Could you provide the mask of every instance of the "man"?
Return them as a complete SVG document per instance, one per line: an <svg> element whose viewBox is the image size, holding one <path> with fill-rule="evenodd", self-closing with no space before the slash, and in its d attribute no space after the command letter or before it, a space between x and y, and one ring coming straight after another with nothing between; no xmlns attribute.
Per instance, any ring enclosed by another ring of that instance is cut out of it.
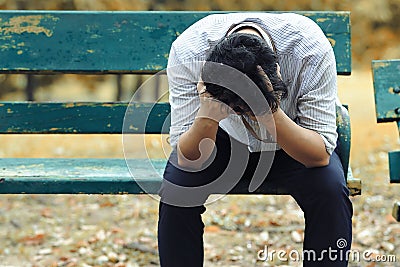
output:
<svg viewBox="0 0 400 267"><path fill-rule="evenodd" d="M304 258L304 266L347 266L346 254L351 244L351 226L352 208L342 166L335 150L337 136L336 129L335 103L337 99L336 66L332 48L320 28L308 18L295 14L241 13L211 15L198 21L182 33L172 45L167 70L170 88L171 118L170 138L173 151L165 170L160 203L158 231L160 261L162 266L203 266L203 225L201 218L207 198L212 192L227 192L241 179L249 179L249 191L255 190L258 186L267 187L273 184L285 188L295 199L304 212L305 220L305 232L304 249L309 257ZM346 245L338 244L338 240L345 240Z"/></svg>

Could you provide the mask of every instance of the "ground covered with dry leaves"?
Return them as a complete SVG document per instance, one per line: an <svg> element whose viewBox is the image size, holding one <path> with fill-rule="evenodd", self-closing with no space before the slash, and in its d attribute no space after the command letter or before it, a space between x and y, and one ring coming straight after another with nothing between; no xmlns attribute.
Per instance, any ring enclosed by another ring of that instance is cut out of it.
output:
<svg viewBox="0 0 400 267"><path fill-rule="evenodd" d="M0 266L159 266L156 234L158 203L152 197L145 195L104 196L90 195L2 195L0 199ZM387 151L400 148L396 125L379 125L375 124L372 84L372 75L367 71L359 72L339 80L340 95L342 102L349 104L352 121L353 138L351 159L354 175L363 179L363 195L352 198L354 209L353 226L354 230L352 249L359 252L369 251L372 258L383 255L396 257L397 262L382 263L352 260L349 266L400 266L400 223L395 222L390 213L395 199L400 200L400 186L388 184ZM203 217L205 224L205 266L302 266L294 260L285 261L278 259L258 260L259 251L265 248L289 252L301 249L304 229L303 213L290 196L228 196L209 205ZM63 157L122 157L120 136L92 136L88 137L70 136L47 137L41 136L26 136L22 137L0 136L0 156L5 157L50 156ZM160 144L158 139L154 139L148 144L156 149Z"/></svg>
<svg viewBox="0 0 400 267"><path fill-rule="evenodd" d="M148 196L41 196L11 196L2 198L0 208L1 266L158 266L156 230L157 214L157 202ZM302 212L289 196L229 196L210 205L204 217L205 227L205 254L206 266L301 266L294 259L293 251L301 251L304 224ZM395 222L388 213L395 193L389 190L382 194L353 198L355 212L353 221L354 231L353 250L364 251L368 250L377 255L396 255L399 261L399 246L400 224ZM292 260L287 262L275 257L274 260L259 260L259 253L267 245L271 250L292 252ZM350 266L399 266L395 263L377 264L362 261L356 262Z"/></svg>

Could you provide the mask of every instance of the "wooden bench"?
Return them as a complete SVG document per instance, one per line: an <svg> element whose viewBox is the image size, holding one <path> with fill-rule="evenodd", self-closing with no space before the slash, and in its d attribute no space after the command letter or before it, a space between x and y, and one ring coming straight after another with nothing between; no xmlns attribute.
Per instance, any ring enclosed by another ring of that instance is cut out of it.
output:
<svg viewBox="0 0 400 267"><path fill-rule="evenodd" d="M377 121L378 123L389 122L396 122L399 130L399 137L400 135L400 60L374 60L372 63L373 76L375 100L375 105ZM389 163L390 183L400 183L400 151L392 151L388 153ZM400 202L395 202L393 210L393 216L398 221L400 221Z"/></svg>
<svg viewBox="0 0 400 267"><path fill-rule="evenodd" d="M0 11L0 72L8 74L16 73L37 74L71 73L82 74L150 74L158 72L166 68L170 45L188 26L205 16L215 12L127 12L29 11ZM166 159L153 159L150 162L154 169L148 170L149 159L129 159L133 179L128 169L125 159L99 159L19 158L1 158L0 163L0 193L63 194L125 194L156 193L160 185ZM19 102L0 102L0 134L122 134L124 113L130 107L133 128L129 126L124 134L151 134L168 133L170 107L168 103L137 103L133 105L123 102L101 103L97 102L85 103L79 102L57 103ZM351 74L350 21L350 12L298 12L317 22L331 42L336 56L338 75L347 75ZM349 165L349 159L351 135L348 113L344 107L337 106L337 121L340 145L339 151L352 195L361 194L361 181L352 177ZM282 189L270 187L267 191L256 191L257 194L287 194ZM247 188L240 183L229 193L240 194L247 194Z"/></svg>

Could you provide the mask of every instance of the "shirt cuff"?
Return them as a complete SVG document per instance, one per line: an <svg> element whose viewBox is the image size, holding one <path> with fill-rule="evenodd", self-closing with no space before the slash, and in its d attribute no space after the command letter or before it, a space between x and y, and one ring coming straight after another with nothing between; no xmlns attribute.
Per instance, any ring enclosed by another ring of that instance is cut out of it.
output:
<svg viewBox="0 0 400 267"><path fill-rule="evenodd" d="M336 141L335 143L329 142L329 141L323 134L319 133L319 134L323 140L323 141L325 145L326 150L329 155L333 155L332 154L336 147Z"/></svg>
<svg viewBox="0 0 400 267"><path fill-rule="evenodd" d="M170 129L170 144L172 148L176 148L180 135L189 130L190 126L189 125L187 126L171 126Z"/></svg>

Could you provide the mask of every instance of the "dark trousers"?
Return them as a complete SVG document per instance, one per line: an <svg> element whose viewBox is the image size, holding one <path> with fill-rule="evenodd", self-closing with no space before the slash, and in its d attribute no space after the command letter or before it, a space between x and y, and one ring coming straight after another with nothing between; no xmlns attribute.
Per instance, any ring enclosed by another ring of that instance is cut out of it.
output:
<svg viewBox="0 0 400 267"><path fill-rule="evenodd" d="M305 222L305 237L303 247L306 251L303 263L305 267L312 266L347 266L346 253L350 248L352 240L352 207L341 163L337 154L333 152L328 167L306 168L281 150L276 152L271 165L266 167L264 173L262 169L264 161L262 157L270 158L270 152L250 153L246 146L232 139L223 130L219 129L216 142L216 152L212 160L205 169L198 171L182 170L177 165L176 153L172 153L164 173L164 181L160 193L161 199L159 208L158 239L160 262L162 267L194 266L203 266L204 257L203 242L204 225L200 215L205 212L205 208L202 204L213 191L207 190L193 191L192 188L200 188L216 180L225 175L235 180L234 174L238 173L240 179L250 179L255 177L265 175L265 180L260 187L267 187L272 185L282 187L293 197L304 212ZM230 158L233 153L240 156L238 161L231 164L237 167L244 164L244 173L236 170L226 175ZM195 201L186 201L195 197ZM255 259L258 251L254 251Z"/></svg>

